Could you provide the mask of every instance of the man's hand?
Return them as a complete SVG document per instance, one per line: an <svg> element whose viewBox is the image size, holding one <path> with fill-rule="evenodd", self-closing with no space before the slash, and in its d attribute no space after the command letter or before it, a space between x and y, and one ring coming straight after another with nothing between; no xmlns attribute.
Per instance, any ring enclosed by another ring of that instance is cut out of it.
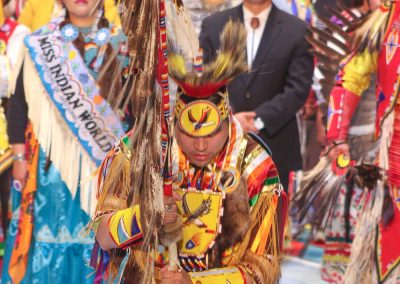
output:
<svg viewBox="0 0 400 284"><path fill-rule="evenodd" d="M255 117L256 119L257 114L254 112L240 112L235 114L236 119L239 121L241 126L245 132L253 132L257 134L259 133L259 130L255 127L254 122Z"/></svg>
<svg viewBox="0 0 400 284"><path fill-rule="evenodd" d="M176 201L182 200L181 199L181 198L175 191L174 193L173 191L172 196L164 196L164 203L165 209L164 220L164 224L174 223L176 221L177 217L177 208Z"/></svg>
<svg viewBox="0 0 400 284"><path fill-rule="evenodd" d="M168 266L165 266L161 271L161 284L192 284L191 278L188 273L183 270L179 271L168 271Z"/></svg>

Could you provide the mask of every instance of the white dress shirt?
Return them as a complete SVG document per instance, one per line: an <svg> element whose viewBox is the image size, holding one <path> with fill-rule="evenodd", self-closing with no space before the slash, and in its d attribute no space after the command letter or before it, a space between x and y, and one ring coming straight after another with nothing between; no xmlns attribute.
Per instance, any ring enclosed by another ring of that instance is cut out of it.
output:
<svg viewBox="0 0 400 284"><path fill-rule="evenodd" d="M243 5L244 20L245 26L247 33L247 56L249 68L251 69L252 64L256 55L265 27L272 5L257 15L255 15L250 11ZM256 29L251 28L251 18L256 17L259 19L260 23L259 27Z"/></svg>

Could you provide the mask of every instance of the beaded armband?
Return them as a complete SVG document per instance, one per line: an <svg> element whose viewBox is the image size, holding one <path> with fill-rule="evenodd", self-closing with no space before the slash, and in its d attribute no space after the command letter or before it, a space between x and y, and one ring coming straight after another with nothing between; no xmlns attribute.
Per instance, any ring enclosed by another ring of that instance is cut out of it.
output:
<svg viewBox="0 0 400 284"><path fill-rule="evenodd" d="M327 135L329 140L336 140L339 136L340 130L340 126L342 122L343 116L343 110L345 93L343 87L335 87L330 96L329 103L329 107L327 121Z"/></svg>
<svg viewBox="0 0 400 284"><path fill-rule="evenodd" d="M142 232L140 224L140 213L139 206L135 206L130 208L129 208L115 212L110 219L109 224L109 228L110 234L112 238L116 245L120 248L126 248L138 241L142 238Z"/></svg>
<svg viewBox="0 0 400 284"><path fill-rule="evenodd" d="M352 92L341 87L336 87L331 91L330 104L328 115L327 138L328 142L337 141L346 141L348 137L348 133L353 115L355 112L361 98L358 94Z"/></svg>
<svg viewBox="0 0 400 284"><path fill-rule="evenodd" d="M221 268L208 270L201 272L196 272L188 273L191 277L193 284L218 284L222 283L241 284L245 284L245 276L244 272L237 267L227 267Z"/></svg>

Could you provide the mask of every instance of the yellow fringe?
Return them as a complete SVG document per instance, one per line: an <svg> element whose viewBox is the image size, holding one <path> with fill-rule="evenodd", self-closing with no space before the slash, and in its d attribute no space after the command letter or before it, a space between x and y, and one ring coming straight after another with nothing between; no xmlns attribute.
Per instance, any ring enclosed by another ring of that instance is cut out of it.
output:
<svg viewBox="0 0 400 284"><path fill-rule="evenodd" d="M118 201L122 198L126 198L128 196L130 188L130 166L129 159L122 149L126 147L121 144L121 150L117 153L115 155L112 162L109 166L107 170L107 174L100 189L100 194L98 198L98 202L96 210L104 210L104 207L115 209L121 207L121 204L117 203L114 204L115 197L119 197ZM107 205L104 204L107 202Z"/></svg>
<svg viewBox="0 0 400 284"><path fill-rule="evenodd" d="M273 194L272 192L265 192L260 194L259 198L256 204L252 209L251 213L252 225L249 229L243 240L235 251L228 263L228 266L235 266L241 263L246 252L253 245L250 242L250 238L252 237L255 230L258 230L263 220L267 215L271 206L272 202ZM279 254L277 246L277 242L273 242L277 239L276 232L276 215L275 213L272 219L271 230L271 239L270 246L265 250L269 253L267 254L271 254L275 257L279 257Z"/></svg>

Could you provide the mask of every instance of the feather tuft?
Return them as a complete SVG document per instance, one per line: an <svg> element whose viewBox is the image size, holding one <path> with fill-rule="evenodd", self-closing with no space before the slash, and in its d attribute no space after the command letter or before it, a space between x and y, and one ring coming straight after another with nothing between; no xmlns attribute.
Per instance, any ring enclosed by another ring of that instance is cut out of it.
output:
<svg viewBox="0 0 400 284"><path fill-rule="evenodd" d="M205 67L202 83L205 82L209 82L228 81L238 75L247 71L248 69L245 50L246 50L246 42L247 35L244 27L241 23L230 20L225 26L220 38L221 38L220 50L215 61L208 64Z"/></svg>
<svg viewBox="0 0 400 284"><path fill-rule="evenodd" d="M368 48L370 52L379 51L383 41L389 17L389 7L390 3L386 1L382 6L371 13L360 27L355 30L353 39L351 43L353 49L361 53L367 48Z"/></svg>
<svg viewBox="0 0 400 284"><path fill-rule="evenodd" d="M221 47L218 55L215 61L204 66L204 73L198 74L194 68L191 72L187 72L185 67L184 54L179 55L170 44L169 65L169 73L172 78L179 83L189 84L193 86L193 88L204 86L208 84L213 84L223 82L227 83L236 76L247 71L246 48L246 32L244 27L241 23L229 21L221 34ZM199 65L197 58L193 58L193 62L197 62Z"/></svg>
<svg viewBox="0 0 400 284"><path fill-rule="evenodd" d="M182 55L175 53L170 50L169 56L168 58L169 70L170 76L174 78L179 81L186 81L187 76L186 63L184 58Z"/></svg>

